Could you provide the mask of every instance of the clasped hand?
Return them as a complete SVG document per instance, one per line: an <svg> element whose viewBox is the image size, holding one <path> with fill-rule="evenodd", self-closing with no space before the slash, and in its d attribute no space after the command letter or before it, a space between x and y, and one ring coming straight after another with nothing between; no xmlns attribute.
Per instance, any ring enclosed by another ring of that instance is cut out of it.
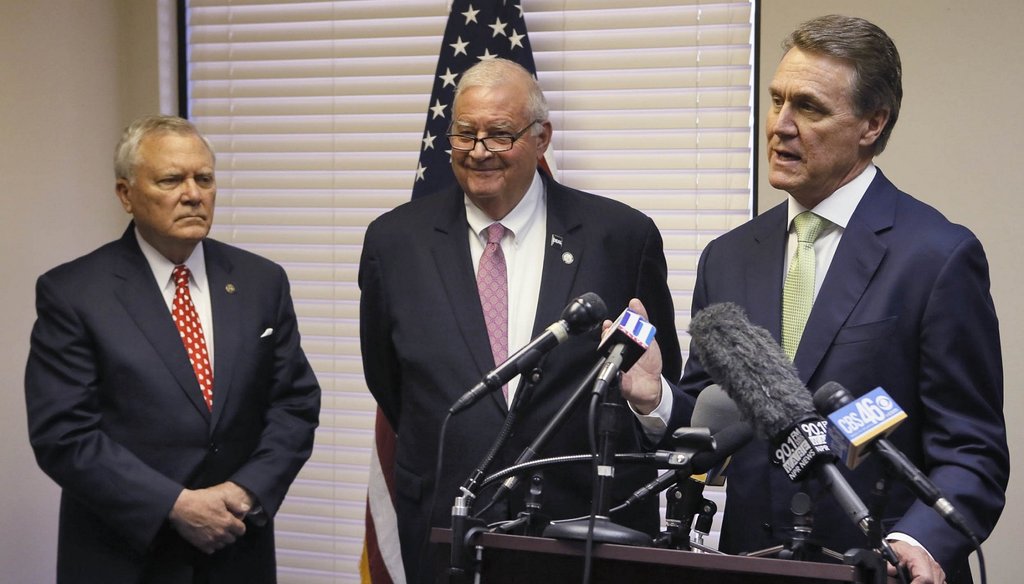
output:
<svg viewBox="0 0 1024 584"><path fill-rule="evenodd" d="M232 482L226 482L215 486L199 490L184 489L178 497L169 516L171 524L184 539L206 554L211 554L234 542L246 532L246 526L243 519L252 507L253 501L247 490Z"/></svg>

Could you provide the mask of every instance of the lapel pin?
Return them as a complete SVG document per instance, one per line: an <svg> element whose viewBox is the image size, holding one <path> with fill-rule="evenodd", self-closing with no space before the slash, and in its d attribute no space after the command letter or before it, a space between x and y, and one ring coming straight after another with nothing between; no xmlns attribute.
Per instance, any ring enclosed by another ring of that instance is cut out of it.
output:
<svg viewBox="0 0 1024 584"><path fill-rule="evenodd" d="M562 247L563 241L561 236L553 234L552 233L549 246L555 246Z"/></svg>
<svg viewBox="0 0 1024 584"><path fill-rule="evenodd" d="M573 263L575 259L573 254L571 252L565 251L561 257L564 264L569 265Z"/></svg>
<svg viewBox="0 0 1024 584"><path fill-rule="evenodd" d="M236 288L234 284L232 283L228 283L225 287L225 291L229 294L233 294L236 292Z"/></svg>

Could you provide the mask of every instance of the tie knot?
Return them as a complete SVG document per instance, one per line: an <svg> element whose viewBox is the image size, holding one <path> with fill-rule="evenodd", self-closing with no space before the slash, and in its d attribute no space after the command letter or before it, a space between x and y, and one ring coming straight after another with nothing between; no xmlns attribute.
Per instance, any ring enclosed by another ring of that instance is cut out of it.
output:
<svg viewBox="0 0 1024 584"><path fill-rule="evenodd" d="M188 267L184 265L176 265L172 273L172 276L177 286L187 284L190 277L190 271Z"/></svg>
<svg viewBox="0 0 1024 584"><path fill-rule="evenodd" d="M487 244L500 244L506 230L504 226L499 223L492 223L487 229Z"/></svg>
<svg viewBox="0 0 1024 584"><path fill-rule="evenodd" d="M797 215L794 219L794 223L797 235L798 241L802 243L814 243L829 222L825 219L809 211L805 211Z"/></svg>

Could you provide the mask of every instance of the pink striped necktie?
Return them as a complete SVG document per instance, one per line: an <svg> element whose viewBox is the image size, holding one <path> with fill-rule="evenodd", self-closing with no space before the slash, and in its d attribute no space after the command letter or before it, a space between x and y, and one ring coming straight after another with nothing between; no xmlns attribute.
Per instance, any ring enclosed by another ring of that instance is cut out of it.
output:
<svg viewBox="0 0 1024 584"><path fill-rule="evenodd" d="M494 223L487 228L487 243L480 260L477 276L478 291L490 342L491 350L495 365L499 365L507 359L508 353L508 293L507 270L505 259L501 246L501 241L506 230L500 223ZM507 386L503 390L507 398Z"/></svg>

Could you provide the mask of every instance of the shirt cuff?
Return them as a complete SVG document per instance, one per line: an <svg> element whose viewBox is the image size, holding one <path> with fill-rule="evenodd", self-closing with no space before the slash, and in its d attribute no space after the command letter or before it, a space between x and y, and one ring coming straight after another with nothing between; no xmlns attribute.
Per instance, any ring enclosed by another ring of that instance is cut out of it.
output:
<svg viewBox="0 0 1024 584"><path fill-rule="evenodd" d="M895 541L901 541L921 549L926 552L931 560L934 561L934 558L928 550L920 542L910 535L900 532L893 532L886 535L885 539L890 542Z"/></svg>
<svg viewBox="0 0 1024 584"><path fill-rule="evenodd" d="M657 407L648 414L640 414L629 404L630 409L637 418L643 429L646 436L652 443L656 444L660 442L666 431L668 426L668 422L671 416L674 397L667 381L663 377L661 381L662 386L660 402Z"/></svg>

